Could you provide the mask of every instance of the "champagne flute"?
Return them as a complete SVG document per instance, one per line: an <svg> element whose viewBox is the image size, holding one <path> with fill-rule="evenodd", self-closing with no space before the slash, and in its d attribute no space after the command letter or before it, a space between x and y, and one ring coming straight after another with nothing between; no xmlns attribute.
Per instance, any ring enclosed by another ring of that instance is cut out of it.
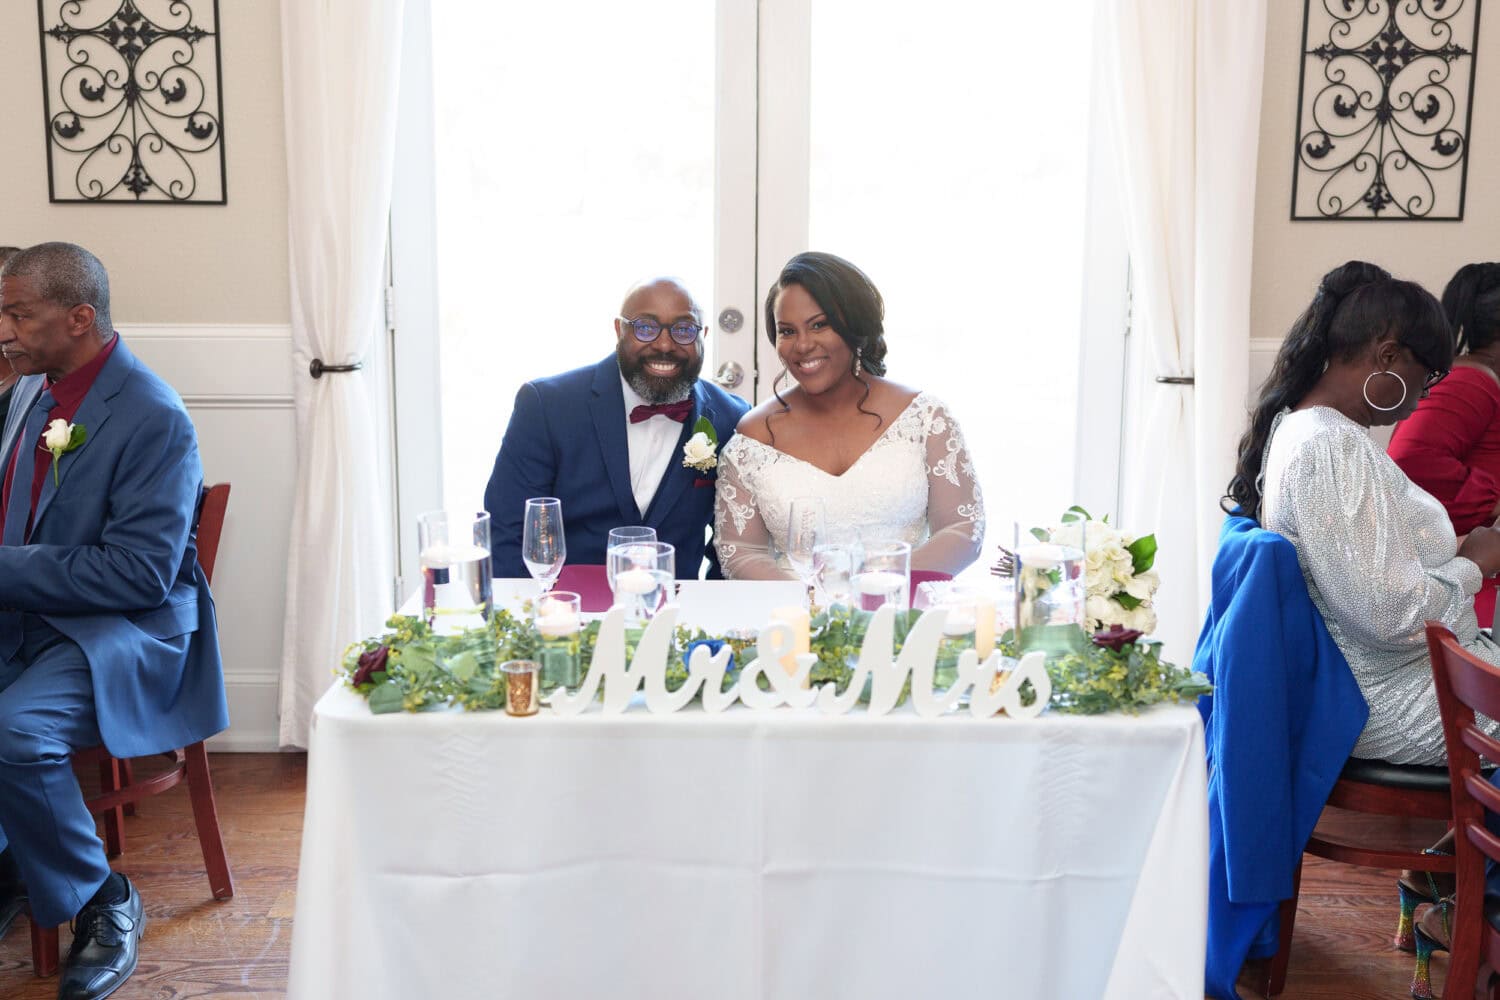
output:
<svg viewBox="0 0 1500 1000"><path fill-rule="evenodd" d="M826 505L820 497L798 497L791 500L788 514L785 553L788 562L808 590L809 603L813 602L814 553L819 544L826 540Z"/></svg>
<svg viewBox="0 0 1500 1000"><path fill-rule="evenodd" d="M553 498L534 498L526 500L522 547L522 559L532 577L537 581L540 589L539 596L546 594L560 575L566 558L566 545L560 500Z"/></svg>

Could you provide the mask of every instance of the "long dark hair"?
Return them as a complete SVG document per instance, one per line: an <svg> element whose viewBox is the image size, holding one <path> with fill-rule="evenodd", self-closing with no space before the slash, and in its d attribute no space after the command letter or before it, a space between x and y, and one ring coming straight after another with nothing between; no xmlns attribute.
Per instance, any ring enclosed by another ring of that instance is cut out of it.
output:
<svg viewBox="0 0 1500 1000"><path fill-rule="evenodd" d="M1367 262L1351 261L1325 274L1310 305L1297 318L1278 352L1272 371L1262 386L1247 430L1240 440L1235 474L1220 505L1228 512L1236 505L1242 514L1258 521L1262 499L1259 483L1262 461L1274 418L1281 410L1298 405L1319 381L1330 362L1352 359L1381 337L1392 334L1426 365L1447 371L1455 354L1452 331L1437 299L1418 284L1394 279L1386 270Z"/></svg>
<svg viewBox="0 0 1500 1000"><path fill-rule="evenodd" d="M781 291L792 285L801 286L818 305L832 328L856 356L863 371L876 376L884 376L887 350L883 329L884 309L882 295L865 273L847 260L829 253L810 251L795 255L783 268L767 295L764 305L766 336L774 349L777 343L775 305ZM879 414L863 409L870 392L869 383L857 372L854 377L865 387L856 409L881 421ZM785 413L790 407L775 387L775 394ZM774 442L768 415L767 428Z"/></svg>
<svg viewBox="0 0 1500 1000"><path fill-rule="evenodd" d="M1449 281L1442 294L1442 307L1457 336L1457 349L1460 354L1487 347L1500 338L1500 263L1470 263L1459 269Z"/></svg>

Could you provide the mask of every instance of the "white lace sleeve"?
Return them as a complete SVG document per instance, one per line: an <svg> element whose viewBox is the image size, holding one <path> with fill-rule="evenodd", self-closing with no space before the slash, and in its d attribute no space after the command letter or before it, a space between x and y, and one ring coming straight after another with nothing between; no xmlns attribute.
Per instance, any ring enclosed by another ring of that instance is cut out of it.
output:
<svg viewBox="0 0 1500 1000"><path fill-rule="evenodd" d="M981 552L985 525L983 500L971 457L958 424L942 404L935 402L926 415L926 460L928 468L928 519L930 538L912 553L912 568L956 574L974 562Z"/></svg>
<svg viewBox="0 0 1500 1000"><path fill-rule="evenodd" d="M741 435L736 435L725 448L720 457L716 490L714 537L722 571L726 579L786 579L793 578L779 567L771 550L771 535L757 507L754 489L746 483L745 451L758 443Z"/></svg>

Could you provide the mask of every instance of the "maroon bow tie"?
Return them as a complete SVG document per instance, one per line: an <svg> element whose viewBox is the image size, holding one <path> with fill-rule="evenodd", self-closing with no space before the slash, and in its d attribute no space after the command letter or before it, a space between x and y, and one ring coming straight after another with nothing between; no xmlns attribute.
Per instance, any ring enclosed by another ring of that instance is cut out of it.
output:
<svg viewBox="0 0 1500 1000"><path fill-rule="evenodd" d="M685 422L693 410L693 402L690 398L679 402L662 404L640 405L634 407L629 416L630 423L634 424L642 422L656 415L663 415L679 423Z"/></svg>

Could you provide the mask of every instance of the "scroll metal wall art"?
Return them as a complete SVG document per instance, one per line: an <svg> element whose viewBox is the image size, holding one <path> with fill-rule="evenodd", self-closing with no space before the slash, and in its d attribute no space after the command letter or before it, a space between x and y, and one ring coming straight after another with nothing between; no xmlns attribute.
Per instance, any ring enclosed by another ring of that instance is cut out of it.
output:
<svg viewBox="0 0 1500 1000"><path fill-rule="evenodd" d="M1306 0L1292 212L1292 219L1459 220L1463 216L1480 0Z"/></svg>
<svg viewBox="0 0 1500 1000"><path fill-rule="evenodd" d="M52 202L226 203L218 0L38 0L44 77L50 195Z"/></svg>

